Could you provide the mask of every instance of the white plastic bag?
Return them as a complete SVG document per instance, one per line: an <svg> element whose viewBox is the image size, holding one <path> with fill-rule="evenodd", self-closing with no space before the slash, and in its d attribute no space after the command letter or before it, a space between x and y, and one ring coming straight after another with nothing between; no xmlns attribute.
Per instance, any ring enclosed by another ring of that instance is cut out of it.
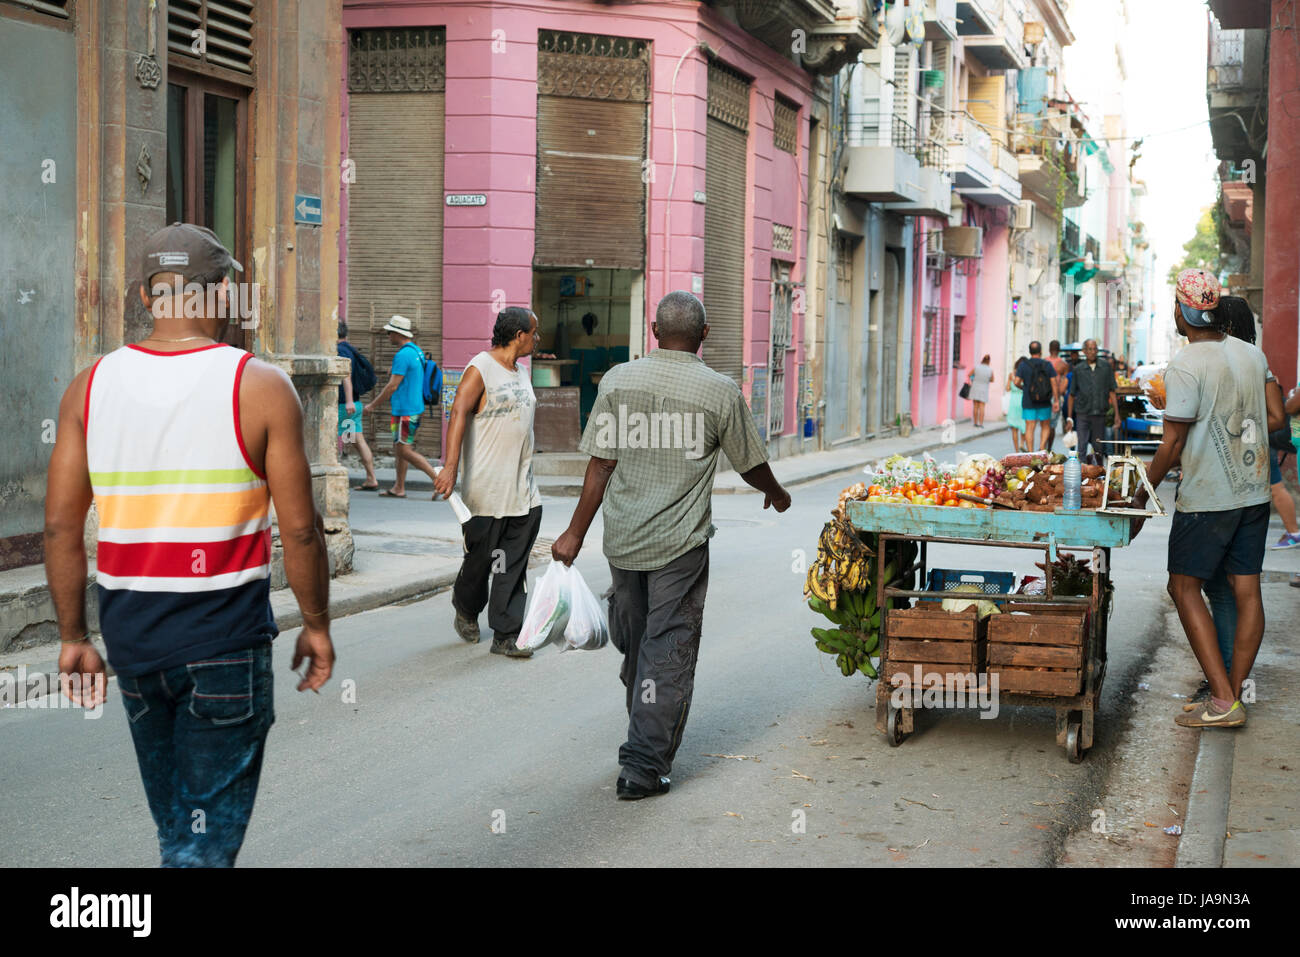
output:
<svg viewBox="0 0 1300 957"><path fill-rule="evenodd" d="M564 632L565 643L561 650L579 649L584 650L597 650L609 642L609 629L606 607L592 592L577 569L568 567L571 604L569 620Z"/></svg>
<svg viewBox="0 0 1300 957"><path fill-rule="evenodd" d="M572 606L571 585L573 570L553 560L545 573L535 584L519 637L516 642L519 649L536 650L549 641L558 641L564 633L569 621Z"/></svg>

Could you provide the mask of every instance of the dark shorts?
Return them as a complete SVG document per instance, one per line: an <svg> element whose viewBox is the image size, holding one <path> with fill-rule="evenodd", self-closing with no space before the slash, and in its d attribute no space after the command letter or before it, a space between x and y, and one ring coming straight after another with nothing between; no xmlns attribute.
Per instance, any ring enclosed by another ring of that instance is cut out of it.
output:
<svg viewBox="0 0 1300 957"><path fill-rule="evenodd" d="M1270 462L1270 485L1276 485L1282 481L1282 474L1279 465L1279 458L1282 453L1274 449L1269 448Z"/></svg>
<svg viewBox="0 0 1300 957"><path fill-rule="evenodd" d="M1190 576L1204 581L1212 578L1221 564L1228 575L1260 575L1266 546L1270 516L1270 503L1264 503L1243 508L1209 512L1189 512L1175 511L1169 536L1168 573Z"/></svg>

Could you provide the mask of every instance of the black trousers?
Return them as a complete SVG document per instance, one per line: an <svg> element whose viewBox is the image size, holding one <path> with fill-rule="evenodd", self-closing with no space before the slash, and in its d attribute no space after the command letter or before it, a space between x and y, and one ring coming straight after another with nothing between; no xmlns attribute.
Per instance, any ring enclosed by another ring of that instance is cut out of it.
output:
<svg viewBox="0 0 1300 957"><path fill-rule="evenodd" d="M489 607L488 624L497 639L516 640L522 627L526 602L526 579L529 555L539 534L542 508L539 504L525 515L501 518L474 516L462 526L464 542L464 559L453 589L453 605L462 615L476 620L484 607Z"/></svg>
<svg viewBox="0 0 1300 957"><path fill-rule="evenodd" d="M647 787L668 773L681 741L691 702L708 580L709 556L707 541L656 571L628 571L610 565L614 588L609 601L610 640L624 656L620 677L625 686L629 721L628 739L618 752L623 778Z"/></svg>
<svg viewBox="0 0 1300 957"><path fill-rule="evenodd" d="M1078 441L1077 454L1082 463L1087 453L1088 445L1092 445L1094 451L1100 456L1100 463L1104 464L1107 453L1107 447L1097 444L1098 440L1105 440L1105 413L1098 415L1076 415L1075 424Z"/></svg>

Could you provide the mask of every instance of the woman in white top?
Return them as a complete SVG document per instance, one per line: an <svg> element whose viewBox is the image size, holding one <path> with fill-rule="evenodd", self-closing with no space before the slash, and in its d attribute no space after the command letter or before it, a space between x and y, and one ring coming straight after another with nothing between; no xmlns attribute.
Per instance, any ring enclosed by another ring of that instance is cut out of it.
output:
<svg viewBox="0 0 1300 957"><path fill-rule="evenodd" d="M976 428L983 428L984 422L985 406L988 400L990 386L993 380L993 373L991 369L991 356L986 354L979 365L972 369L968 376L970 387L969 397L973 407L973 423Z"/></svg>

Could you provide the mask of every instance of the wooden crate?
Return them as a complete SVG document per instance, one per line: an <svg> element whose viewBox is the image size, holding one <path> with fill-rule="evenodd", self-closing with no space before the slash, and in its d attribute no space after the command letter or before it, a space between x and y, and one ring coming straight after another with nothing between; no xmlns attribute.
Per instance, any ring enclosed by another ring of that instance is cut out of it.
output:
<svg viewBox="0 0 1300 957"><path fill-rule="evenodd" d="M988 626L988 673L998 677L1000 691L1033 694L1072 696L1082 690L1086 655L1089 614L1087 607L1026 602L1004 604L1004 613L993 617ZM1028 613L1016 615L1016 610Z"/></svg>
<svg viewBox="0 0 1300 957"><path fill-rule="evenodd" d="M925 688L926 684L937 682L942 685L962 683L968 691L974 691L985 679L983 666L969 666L957 663L901 661L891 658L886 661L883 678L885 687L899 687L892 680L894 675L901 674L906 676L906 681L900 686Z"/></svg>
<svg viewBox="0 0 1300 957"><path fill-rule="evenodd" d="M937 680L946 684L950 676L981 675L985 667L987 623L979 619L974 607L959 613L945 612L937 602L920 602L917 607L908 609L892 609L887 611L887 653L884 678L887 683L897 673L906 674L909 683L914 683L919 665L922 682Z"/></svg>
<svg viewBox="0 0 1300 957"><path fill-rule="evenodd" d="M1002 613L992 617L988 624L988 642L995 643L1035 644L1066 646L1081 646L1087 643L1088 607L1077 605L1056 605L1048 603L1010 602L1002 605ZM1019 616L1013 612L1028 612Z"/></svg>
<svg viewBox="0 0 1300 957"><path fill-rule="evenodd" d="M986 624L979 619L977 611L972 607L958 613L943 611L938 602L918 602L917 607L908 609L888 609L887 630L890 638L909 638L951 641L973 641L983 638L986 632Z"/></svg>
<svg viewBox="0 0 1300 957"><path fill-rule="evenodd" d="M1083 674L1081 669L1039 670L1001 665L990 665L988 669L989 677L997 676L999 692L1006 692L1062 696L1071 696L1079 694L1082 690Z"/></svg>

